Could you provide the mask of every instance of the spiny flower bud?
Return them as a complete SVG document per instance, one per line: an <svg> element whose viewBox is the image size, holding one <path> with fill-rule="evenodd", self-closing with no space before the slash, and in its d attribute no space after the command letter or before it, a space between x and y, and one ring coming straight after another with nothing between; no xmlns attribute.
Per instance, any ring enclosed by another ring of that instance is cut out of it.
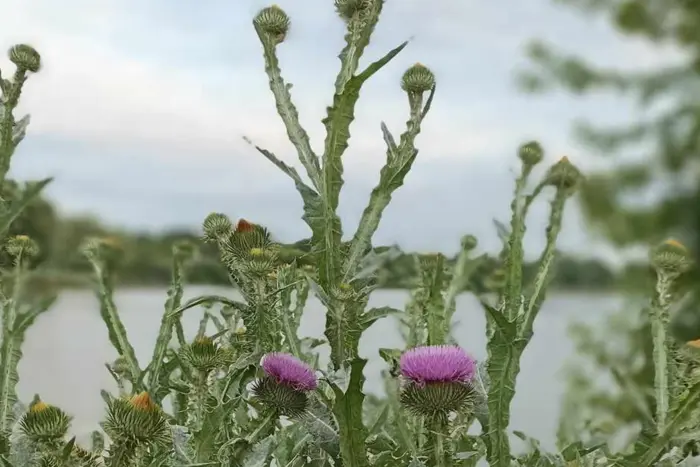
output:
<svg viewBox="0 0 700 467"><path fill-rule="evenodd" d="M237 222L235 230L236 233L240 233L253 232L255 228L255 224L254 224L250 222L245 219L241 219Z"/></svg>
<svg viewBox="0 0 700 467"><path fill-rule="evenodd" d="M337 300L346 302L357 298L359 294L355 287L351 284L347 283L341 283L336 287L334 286L331 290L331 295Z"/></svg>
<svg viewBox="0 0 700 467"><path fill-rule="evenodd" d="M216 242L228 238L232 231L232 224L229 218L225 214L219 213L210 213L205 219L203 223L204 240L208 242Z"/></svg>
<svg viewBox="0 0 700 467"><path fill-rule="evenodd" d="M466 235L461 238L461 245L462 249L467 250L473 250L478 244L478 239L473 235Z"/></svg>
<svg viewBox="0 0 700 467"><path fill-rule="evenodd" d="M416 93L421 94L432 89L435 85L435 77L431 70L419 63L417 63L404 72L401 82L401 86L403 90L409 93Z"/></svg>
<svg viewBox="0 0 700 467"><path fill-rule="evenodd" d="M283 42L289 30L290 24L290 18L278 5L272 5L261 10L255 17L253 21L255 28L266 34L268 38L272 39L275 44Z"/></svg>
<svg viewBox="0 0 700 467"><path fill-rule="evenodd" d="M161 409L151 398L147 392L142 392L128 399L121 398L112 400L108 403L107 416L104 426L106 433L114 440L126 440L138 443L152 443L166 445L170 442L170 432L167 421Z"/></svg>
<svg viewBox="0 0 700 467"><path fill-rule="evenodd" d="M541 145L536 141L531 141L522 145L521 145L518 151L518 156L521 160L526 166L534 166L538 164L542 160L544 155L544 151Z"/></svg>
<svg viewBox="0 0 700 467"><path fill-rule="evenodd" d="M340 17L345 21L349 21L356 15L361 15L366 12L371 8L373 0L335 0L335 7Z"/></svg>
<svg viewBox="0 0 700 467"><path fill-rule="evenodd" d="M29 71L35 73L39 71L41 67L41 56L34 48L26 44L17 44L10 48L8 52L9 58L12 63L16 65L19 70L24 71Z"/></svg>
<svg viewBox="0 0 700 467"><path fill-rule="evenodd" d="M195 339L193 343L183 348L181 352L181 358L197 370L204 373L208 373L216 369L224 366L230 361L228 352L215 343L210 337L200 336Z"/></svg>
<svg viewBox="0 0 700 467"><path fill-rule="evenodd" d="M49 405L37 398L30 406L28 411L21 418L19 424L23 433L31 439L37 441L48 441L60 439L64 437L68 430L71 422L71 418L59 408Z"/></svg>
<svg viewBox="0 0 700 467"><path fill-rule="evenodd" d="M175 256L184 260L187 260L193 257L197 250L195 244L190 241L186 240L182 240L174 243L172 248L174 256Z"/></svg>
<svg viewBox="0 0 700 467"><path fill-rule="evenodd" d="M104 260L110 262L112 262L119 258L123 252L123 247L119 239L115 237L108 237L96 238L89 238L83 243L82 248L83 253L90 261L99 260Z"/></svg>
<svg viewBox="0 0 700 467"><path fill-rule="evenodd" d="M31 258L37 256L39 253L39 248L37 243L29 237L25 235L18 235L9 239L6 246L6 250L8 254L15 258Z"/></svg>
<svg viewBox="0 0 700 467"><path fill-rule="evenodd" d="M545 183L555 187L558 189L571 190L576 187L582 177L580 171L571 163L567 157L563 157L556 163L550 167L545 177Z"/></svg>
<svg viewBox="0 0 700 467"><path fill-rule="evenodd" d="M252 389L254 396L264 404L282 415L293 417L301 415L306 411L308 400L306 392L317 389L317 380L313 369L308 365L290 354L275 352L264 355L261 365L265 376L257 380Z"/></svg>
<svg viewBox="0 0 700 467"><path fill-rule="evenodd" d="M688 250L678 241L670 239L657 246L651 253L651 264L658 273L673 276L677 276L686 272L692 266L692 262Z"/></svg>
<svg viewBox="0 0 700 467"><path fill-rule="evenodd" d="M472 402L474 391L471 383L476 371L476 361L461 348L457 346L438 345L418 347L407 351L401 357L399 365L403 381L400 398L403 405L415 414L430 417L446 418L451 412L458 412L466 410Z"/></svg>

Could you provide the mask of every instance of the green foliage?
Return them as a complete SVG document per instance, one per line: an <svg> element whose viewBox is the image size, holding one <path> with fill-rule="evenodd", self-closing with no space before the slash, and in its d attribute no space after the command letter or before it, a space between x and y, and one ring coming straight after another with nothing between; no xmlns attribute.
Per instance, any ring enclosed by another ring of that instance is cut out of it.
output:
<svg viewBox="0 0 700 467"><path fill-rule="evenodd" d="M113 297L116 273L125 262L124 242L114 237L91 238L81 248L93 271L100 313L119 358L105 366L118 384L119 395L103 394L106 410L102 428L110 442L98 430L89 451L69 439L70 415L36 398L27 409L17 402L15 387L25 329L51 304L52 297L31 300L23 293L31 257L40 253L32 238L18 234L4 243L13 267L3 277L1 366L0 371L0 461L6 466L133 466L345 466L473 466L484 457L492 467L597 465L642 466L658 461L677 466L687 453L683 451L699 425L700 377L693 371L694 354L681 351L672 336L671 307L678 297L677 279L690 265L689 253L678 242L666 242L653 251L651 261L657 280L648 315L655 382L653 397L640 396L637 402L653 401L653 410L643 410L648 419L628 450L615 452L599 440L572 439L557 453L547 453L522 432L510 433L510 410L523 353L533 336L533 328L551 278L565 205L580 185L582 176L566 157L550 167L532 187L530 181L544 152L536 141L520 147L521 172L516 181L509 227L497 223L504 245L497 259L475 254L477 240L466 235L453 262L441 254L411 255L416 279L406 309L367 308L370 293L377 288L380 271L396 251L372 249L372 240L384 211L417 157L416 139L436 92L436 77L420 63L408 68L400 82L408 100L409 118L398 143L384 123L381 127L388 157L351 241L342 242L343 225L336 211L343 180L342 156L347 147L355 108L363 84L406 47L405 42L363 70L358 65L382 10L383 0L336 0L336 9L348 27L333 99L323 122L327 131L323 154L314 154L278 65L277 50L285 41L290 19L279 6L264 8L252 21L260 39L271 91L309 182L267 150L255 148L292 180L304 203L304 220L311 229L311 239L294 250L308 249L307 263L290 256L265 227L242 219L235 223L217 212L203 220L204 242L216 251L229 280L241 297L202 296L182 304L183 288L196 248L188 241L173 244L170 286L151 360L144 366L138 361ZM466 371L468 379L413 380L401 363L403 349L381 349L380 355L390 367L384 376L387 397L377 398L364 394L366 360L358 354L361 335L378 320L391 315L398 317L406 348L454 344L451 326L458 294L466 290L477 296L487 317L487 360ZM523 242L529 210L536 198L551 193L545 246L529 275L525 267ZM314 293L326 309L325 339L300 338L298 330L309 293ZM18 66L15 83L23 82L27 71L39 70L39 55L25 44L11 48L10 59ZM21 193L4 218L8 227L43 185L37 183ZM186 341L182 315L198 308L202 316L195 340ZM2 80L4 119L15 108L19 90ZM519 455L511 451L510 435L518 436L530 445L530 451ZM330 364L321 369L318 346L330 347ZM0 142L17 145L5 126L0 121ZM9 167L10 146L1 146L0 161ZM489 280L474 281L490 260ZM286 354L277 369L265 365L281 353ZM469 434L475 421L480 425L480 435Z"/></svg>

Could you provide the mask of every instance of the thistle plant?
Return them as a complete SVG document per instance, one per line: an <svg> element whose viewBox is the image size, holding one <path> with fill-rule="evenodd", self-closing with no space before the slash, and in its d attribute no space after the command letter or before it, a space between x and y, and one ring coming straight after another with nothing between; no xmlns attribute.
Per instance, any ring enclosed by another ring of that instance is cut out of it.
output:
<svg viewBox="0 0 700 467"><path fill-rule="evenodd" d="M427 467L475 466L483 458L493 467L528 466L538 467L683 465L679 456L700 424L700 379L694 342L700 341L700 318L697 313L673 311L679 295L675 282L690 266L686 249L676 242L666 242L652 252L651 263L659 278L649 309L652 332L654 379L653 409L629 449L614 453L600 440L572 439L556 453L548 453L524 433L509 431L510 413L523 353L534 335L534 324L545 299L566 206L584 177L568 158L561 158L532 183L545 150L535 141L522 144L517 153L520 166L508 225L497 223L503 243L498 267L485 286L474 287L473 276L487 256L477 254L478 241L469 234L462 238L460 251L453 262L441 253L414 255L418 273L404 311L390 307L368 308L369 294L377 288L377 274L395 249L378 254L371 244L383 213L417 158L416 141L436 93L437 77L420 62L406 69L399 81L408 103L408 121L397 139L383 122L380 129L386 148L386 161L357 227L347 241L337 211L343 180L343 155L348 146L355 107L365 82L405 49L406 41L361 70L359 63L382 11L384 0L334 0L337 13L347 27L332 102L323 121L326 133L322 152L315 152L291 98L291 85L284 80L276 51L290 38L291 20L280 6L264 7L252 21L262 47L264 66L276 107L304 170L304 176L268 150L247 141L292 180L304 204L304 220L311 230L311 251L305 265L284 258L272 232L256 222L212 212L203 222L203 240L216 246L237 295L209 295L182 302L188 263L197 253L195 245L177 242L173 247L172 279L149 363L139 362L113 297L123 248L117 238L88 239L82 251L93 267L100 312L119 358L105 365L117 385L117 395L103 391L106 413L89 449L68 438L71 415L36 398L27 408L17 402L15 387L24 331L52 302L25 292L24 276L37 247L24 235L6 241L6 250L16 262L2 277L2 338L0 376L0 461L5 466L274 466ZM15 121L12 115L28 72L38 72L41 59L31 46L13 46L9 57L18 68L12 81L0 79L3 95L0 129L0 182L4 181L12 152L24 135L27 120ZM398 318L405 348L379 350L388 367L383 374L386 394L382 399L364 394L366 360L359 355L360 338L371 325L388 315ZM453 323L457 296L465 291L477 295L486 315L487 359L478 363L471 355L470 342L461 347ZM533 282L523 280L524 238L529 210L538 197L550 195L549 219ZM300 323L309 293L316 295L326 311L324 339L300 338ZM17 213L48 181L30 185L16 199L0 205L0 227L6 229ZM202 315L194 340L187 339L181 316L198 309ZM514 453L510 443L513 435L529 441L530 451ZM326 368L320 364L319 346L328 346L331 360ZM469 431L478 422L480 434Z"/></svg>

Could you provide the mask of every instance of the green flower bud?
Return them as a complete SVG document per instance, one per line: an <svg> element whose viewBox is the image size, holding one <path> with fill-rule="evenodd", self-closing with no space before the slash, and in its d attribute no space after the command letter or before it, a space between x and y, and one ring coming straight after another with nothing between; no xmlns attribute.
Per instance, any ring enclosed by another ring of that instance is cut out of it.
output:
<svg viewBox="0 0 700 467"><path fill-rule="evenodd" d="M36 257L39 253L39 247L37 243L29 237L25 235L18 235L9 239L6 246L6 250L8 254L15 258L29 258Z"/></svg>
<svg viewBox="0 0 700 467"><path fill-rule="evenodd" d="M72 418L59 408L49 405L37 398L30 406L28 412L23 415L19 422L20 428L25 435L34 441L42 441L47 442L62 439L68 431Z"/></svg>
<svg viewBox="0 0 700 467"><path fill-rule="evenodd" d="M145 391L128 399L121 398L112 400L108 403L107 416L104 426L106 432L112 440L127 441L138 443L152 443L167 446L170 442L170 430L166 419L161 409L150 397Z"/></svg>
<svg viewBox="0 0 700 467"><path fill-rule="evenodd" d="M89 238L83 243L82 248L83 253L89 260L94 261L96 260L101 261L113 262L123 255L123 246L118 238L114 237L104 237L100 238L92 237L94 238Z"/></svg>
<svg viewBox="0 0 700 467"><path fill-rule="evenodd" d="M203 223L204 239L207 242L215 242L220 241L229 237L233 230L233 226L231 221L225 214L219 213L210 213L205 219Z"/></svg>
<svg viewBox="0 0 700 467"><path fill-rule="evenodd" d="M208 373L218 368L225 367L230 361L230 353L216 344L210 337L202 336L195 339L193 343L184 347L181 351L181 358L197 370L204 373Z"/></svg>
<svg viewBox="0 0 700 467"><path fill-rule="evenodd" d="M442 253L428 253L419 255L419 264L421 271L426 272L432 273L436 268L443 266L446 258Z"/></svg>
<svg viewBox="0 0 700 467"><path fill-rule="evenodd" d="M331 288L331 295L336 299L340 301L349 301L353 300L359 296L358 292L352 284L346 283L342 283L337 287Z"/></svg>
<svg viewBox="0 0 700 467"><path fill-rule="evenodd" d="M290 28L290 18L278 5L272 5L261 10L255 17L253 21L255 28L266 34L268 38L272 39L275 44L283 42Z"/></svg>
<svg viewBox="0 0 700 467"><path fill-rule="evenodd" d="M430 417L438 417L445 416L452 412L465 412L469 411L473 404L474 392L472 387L463 383L449 382L443 382L441 383L433 383L421 386L413 383L406 384L402 389L400 396L401 403L410 411L416 415Z"/></svg>
<svg viewBox="0 0 700 467"><path fill-rule="evenodd" d="M549 169L545 177L545 183L555 187L558 189L571 190L575 188L582 178L580 171L571 163L567 157L563 157Z"/></svg>
<svg viewBox="0 0 700 467"><path fill-rule="evenodd" d="M173 254L177 257L186 260L191 259L197 251L196 247L191 241L183 240L182 241L178 241L173 244Z"/></svg>
<svg viewBox="0 0 700 467"><path fill-rule="evenodd" d="M672 276L677 276L686 272L692 265L692 260L688 251L681 243L675 240L667 240L655 248L651 254L651 264L657 273Z"/></svg>
<svg viewBox="0 0 700 467"><path fill-rule="evenodd" d="M466 235L462 237L461 241L461 245L462 249L467 250L473 250L478 244L478 239L473 235Z"/></svg>
<svg viewBox="0 0 700 467"><path fill-rule="evenodd" d="M41 67L41 56L34 48L26 44L17 44L10 48L8 53L10 61L17 66L18 69L24 71L29 71L35 73L39 71Z"/></svg>
<svg viewBox="0 0 700 467"><path fill-rule="evenodd" d="M435 77L431 70L419 63L416 63L405 72L402 78L401 85L403 90L409 93L416 93L421 94L432 89L435 85Z"/></svg>
<svg viewBox="0 0 700 467"><path fill-rule="evenodd" d="M304 414L308 405L308 398L305 392L297 390L288 385L279 383L272 377L266 376L257 380L252 387L252 392L255 398L264 405L273 409L278 413L291 418L300 416Z"/></svg>
<svg viewBox="0 0 700 467"><path fill-rule="evenodd" d="M346 21L350 21L354 16L366 13L372 6L373 0L335 0L335 7L340 17Z"/></svg>
<svg viewBox="0 0 700 467"><path fill-rule="evenodd" d="M520 158L524 165L529 166L534 166L538 164L542 160L544 155L544 151L542 147L539 143L535 141L531 141L520 146L518 153L518 157Z"/></svg>

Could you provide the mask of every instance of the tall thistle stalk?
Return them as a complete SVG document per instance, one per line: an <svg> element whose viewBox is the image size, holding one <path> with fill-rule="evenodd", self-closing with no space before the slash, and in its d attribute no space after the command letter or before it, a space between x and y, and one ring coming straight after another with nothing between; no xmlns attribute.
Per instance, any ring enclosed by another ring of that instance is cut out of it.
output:
<svg viewBox="0 0 700 467"><path fill-rule="evenodd" d="M307 185L293 168L288 166L266 149L256 149L293 179L304 203L304 218L312 232L312 249L318 260L318 282L314 284L315 291L327 309L326 336L331 348L331 360L334 370L349 373L347 387L332 386L334 396L333 411L338 421L341 444L340 449L344 465L361 467L369 465L364 445L367 433L362 414L364 377L362 373L366 362L358 356L359 337L372 323L393 310L364 311L370 290L366 281L354 277L358 267L371 246L371 240L382 214L393 194L401 185L417 154L414 143L422 121L429 109L436 84L432 73L422 65L416 65L406 72L401 84L408 95L410 114L406 129L398 144L383 123L382 131L387 147L387 161L354 236L349 244L342 243L342 225L337 213L339 194L343 184L343 155L347 147L355 109L363 84L382 68L406 46L406 41L363 70L358 72L359 61L378 21L384 0L336 0L336 10L347 26L346 44L339 56L341 64L331 105L323 122L326 130L324 150L320 157L313 152L306 132L301 125L287 85L282 77L276 53L278 47L286 38L290 24L288 16L277 6L264 9L255 17L254 26L262 45L266 71L277 108L312 186ZM430 95L425 103L423 95L428 90Z"/></svg>
<svg viewBox="0 0 700 467"><path fill-rule="evenodd" d="M0 438L4 437L15 420L13 408L17 400L15 388L18 381L17 369L21 355L21 346L27 329L38 315L46 311L55 298L26 303L23 291L29 262L38 252L37 245L26 236L19 236L8 240L7 235L12 223L51 180L51 178L29 183L15 192L7 199L0 200L0 240L14 260L14 272L3 277L0 316L2 323L2 329L0 347ZM25 84L30 75L41 70L41 58L39 53L29 45L20 44L12 47L9 51L9 58L16 68L10 79L0 76L0 190L6 191L8 173L15 150L24 138L30 119L29 114L16 120L15 113Z"/></svg>
<svg viewBox="0 0 700 467"><path fill-rule="evenodd" d="M487 371L490 382L488 393L488 426L482 427L487 434L487 457L491 467L501 467L510 465L512 457L508 431L511 403L515 393L516 380L520 370L520 359L533 334L534 322L544 300L544 293L555 251L555 244L561 228L565 202L574 193L580 178L580 172L565 158L551 167L543 179L528 196L523 193L534 166L541 161L543 154L538 143L529 143L520 148L519 154L522 164L521 175L516 183L516 192L512 206L511 229L505 252L506 275L503 291L496 306L483 302L489 323ZM523 282L523 242L526 218L530 205L546 186L554 187L555 193L550 210L549 223L546 230L546 245L540 257L534 283L528 288Z"/></svg>

